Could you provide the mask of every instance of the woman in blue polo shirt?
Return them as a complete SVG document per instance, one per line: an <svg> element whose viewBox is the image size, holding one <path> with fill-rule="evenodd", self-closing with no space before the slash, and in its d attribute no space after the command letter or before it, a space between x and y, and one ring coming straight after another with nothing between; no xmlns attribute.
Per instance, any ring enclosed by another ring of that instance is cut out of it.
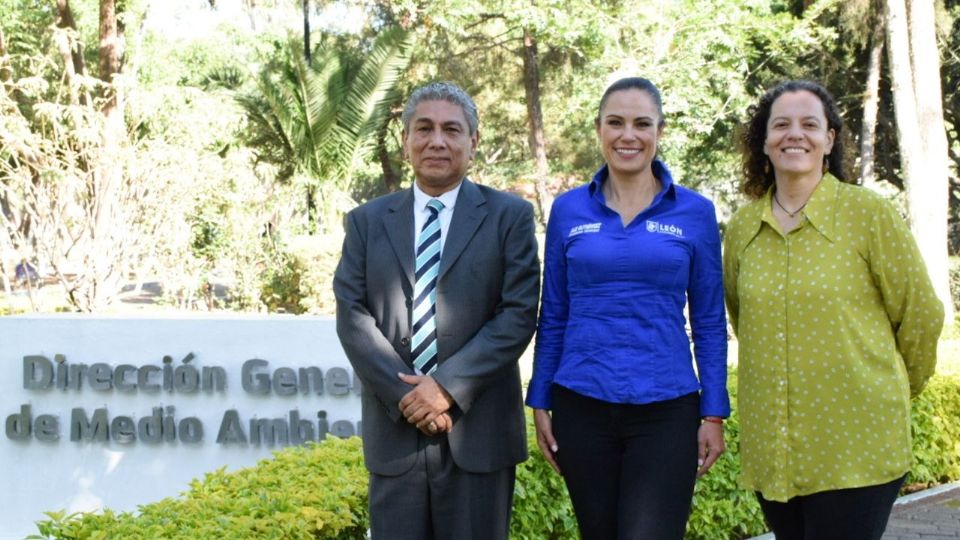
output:
<svg viewBox="0 0 960 540"><path fill-rule="evenodd" d="M533 408L539 445L547 460L565 478L583 539L683 538L696 476L705 473L724 450L722 424L730 409L726 385L726 323L724 310L719 236L713 204L701 195L675 184L667 167L655 155L665 123L659 90L644 78L624 78L609 86L601 99L595 125L605 163L588 183L559 196L554 203L547 230L544 282L533 373L525 403ZM695 372L686 327L685 308L688 304L697 368Z"/></svg>

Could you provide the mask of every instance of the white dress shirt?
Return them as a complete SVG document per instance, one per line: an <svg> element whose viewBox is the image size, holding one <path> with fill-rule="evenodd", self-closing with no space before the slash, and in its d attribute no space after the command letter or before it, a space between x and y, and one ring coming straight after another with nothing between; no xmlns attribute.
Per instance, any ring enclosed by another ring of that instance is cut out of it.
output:
<svg viewBox="0 0 960 540"><path fill-rule="evenodd" d="M413 186L414 198L414 250L416 253L417 242L420 232L430 215L430 211L427 207L427 203L434 198L438 199L443 203L444 207L438 214L441 230L441 253L446 240L454 209L459 192L462 185L462 181L452 189L444 193L437 197L433 197L423 192L415 182Z"/></svg>

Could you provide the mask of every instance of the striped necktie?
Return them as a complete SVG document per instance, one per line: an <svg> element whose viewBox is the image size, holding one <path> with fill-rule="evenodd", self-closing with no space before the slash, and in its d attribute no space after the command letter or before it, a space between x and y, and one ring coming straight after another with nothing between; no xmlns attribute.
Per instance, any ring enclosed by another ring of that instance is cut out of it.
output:
<svg viewBox="0 0 960 540"><path fill-rule="evenodd" d="M412 353L415 368L421 373L426 375L432 373L437 364L436 324L435 317L436 286L440 263L441 231L438 215L440 210L444 208L443 203L437 199L432 199L426 204L430 214L419 235L417 242L415 272L416 282L414 288L413 328Z"/></svg>

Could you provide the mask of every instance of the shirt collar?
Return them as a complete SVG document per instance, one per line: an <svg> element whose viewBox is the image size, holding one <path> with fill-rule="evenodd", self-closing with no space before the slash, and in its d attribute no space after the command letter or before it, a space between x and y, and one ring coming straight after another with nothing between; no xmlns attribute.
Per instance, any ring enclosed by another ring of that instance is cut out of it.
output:
<svg viewBox="0 0 960 540"><path fill-rule="evenodd" d="M654 175L662 183L662 190L654 197L654 202L663 196L675 197L675 190L674 181L670 172L666 165L658 159L654 159L651 164L651 168ZM605 205L606 203L602 190L602 186L609 176L608 164L604 164L593 176L589 185L589 191L592 197L595 198Z"/></svg>
<svg viewBox="0 0 960 540"><path fill-rule="evenodd" d="M413 182L414 204L414 210L417 212L425 212L428 202L432 199L437 198L444 206L444 210L448 209L452 211L463 183L462 180L453 188L436 197L430 196L421 190L415 181Z"/></svg>
<svg viewBox="0 0 960 540"><path fill-rule="evenodd" d="M832 243L836 240L835 221L836 208L839 191L839 181L833 175L826 173L806 204L804 211L807 221Z"/></svg>
<svg viewBox="0 0 960 540"><path fill-rule="evenodd" d="M836 235L834 219L839 191L839 181L831 173L826 173L816 187L802 210L802 214L809 225L813 227L830 242L834 242ZM756 221L756 233L759 233L762 223L765 222L776 230L780 230L772 211L772 198L774 185L771 185L762 199L762 204L754 206L750 219Z"/></svg>

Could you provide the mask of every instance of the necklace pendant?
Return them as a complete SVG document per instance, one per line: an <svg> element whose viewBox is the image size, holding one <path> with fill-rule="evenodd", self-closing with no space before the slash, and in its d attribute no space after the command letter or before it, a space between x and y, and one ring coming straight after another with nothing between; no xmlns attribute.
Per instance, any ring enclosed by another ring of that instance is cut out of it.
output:
<svg viewBox="0 0 960 540"><path fill-rule="evenodd" d="M775 192L773 195L773 199L776 205L785 213L792 219L796 217L805 207L808 201L803 203L798 209L792 212L784 207L777 197Z"/></svg>

